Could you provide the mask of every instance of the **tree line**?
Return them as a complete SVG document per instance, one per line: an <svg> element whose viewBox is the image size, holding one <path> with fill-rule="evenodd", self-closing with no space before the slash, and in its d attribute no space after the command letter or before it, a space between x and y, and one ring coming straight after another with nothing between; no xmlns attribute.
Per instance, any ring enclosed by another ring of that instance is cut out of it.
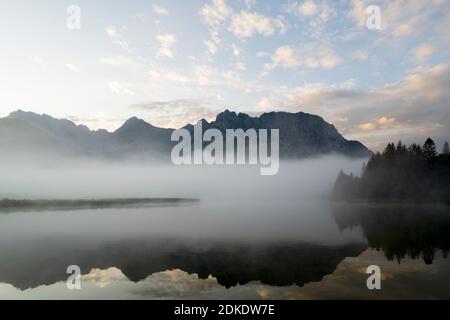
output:
<svg viewBox="0 0 450 320"><path fill-rule="evenodd" d="M390 142L382 152L374 154L363 168L361 177L356 177L352 174L348 175L341 171L335 183L333 195L338 200L362 200L395 202L399 201L418 202L446 202L450 204L450 151L449 144L445 142L442 152L438 154L434 141L429 137L423 145L413 144L408 147L400 141L396 144Z"/></svg>

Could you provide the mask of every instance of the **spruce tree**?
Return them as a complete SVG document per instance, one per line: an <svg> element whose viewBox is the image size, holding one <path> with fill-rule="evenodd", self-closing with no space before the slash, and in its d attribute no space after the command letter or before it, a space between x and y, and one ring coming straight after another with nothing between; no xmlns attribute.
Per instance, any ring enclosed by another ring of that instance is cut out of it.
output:
<svg viewBox="0 0 450 320"><path fill-rule="evenodd" d="M423 148L423 152L425 157L427 161L429 161L435 158L437 155L436 147L434 141L430 138L428 138L424 144Z"/></svg>

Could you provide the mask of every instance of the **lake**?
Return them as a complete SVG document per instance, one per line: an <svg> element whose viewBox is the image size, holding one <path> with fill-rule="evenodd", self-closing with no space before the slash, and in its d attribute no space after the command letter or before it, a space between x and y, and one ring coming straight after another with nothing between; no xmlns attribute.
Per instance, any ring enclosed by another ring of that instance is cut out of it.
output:
<svg viewBox="0 0 450 320"><path fill-rule="evenodd" d="M446 257L450 244L450 219L448 207L426 206L350 204L336 204L324 199L290 199L281 201L232 201L228 199L185 204L181 203L147 208L122 208L13 212L0 214L0 299L271 299L385 299L450 298L450 262ZM378 265L382 272L381 290L368 290L366 268L371 265ZM71 264L81 268L81 290L68 290L66 284L69 275L66 271Z"/></svg>
<svg viewBox="0 0 450 320"><path fill-rule="evenodd" d="M279 174L272 176L260 176L258 166L225 166L216 168L207 166L150 166L146 165L79 162L36 166L8 163L0 167L0 199L124 199L147 198L194 198L200 202L173 202L131 207L121 201L112 202L123 206L105 208L96 201L82 201L84 207L72 208L73 202L59 202L50 210L45 210L46 202L35 211L31 206L3 211L0 215L0 299L169 299L313 299L368 298L372 299L449 298L450 266L445 254L449 247L450 217L448 208L440 206L337 204L330 201L329 194L340 169L358 174L365 159L353 160L335 156L292 162L281 162ZM382 275L381 290L368 290L366 269L371 265L380 266ZM77 265L81 272L81 290L68 290L66 284L68 278L67 267Z"/></svg>

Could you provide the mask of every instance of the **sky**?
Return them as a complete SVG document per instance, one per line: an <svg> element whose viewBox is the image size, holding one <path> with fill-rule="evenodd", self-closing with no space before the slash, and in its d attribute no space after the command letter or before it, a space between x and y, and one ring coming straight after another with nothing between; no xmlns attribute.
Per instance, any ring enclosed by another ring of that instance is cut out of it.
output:
<svg viewBox="0 0 450 320"><path fill-rule="evenodd" d="M335 1L251 0L175 0L171 1L133 0L10 1L0 0L0 118L18 109L48 114L58 118L66 118L94 129L116 130L128 117L137 116L156 126L177 128L202 118L213 120L217 113L225 109L257 115L271 111L305 112L318 115L334 125L347 138L361 141L373 150L381 150L388 141L422 142L430 135L440 146L450 135L450 0L339 0ZM380 8L380 28L373 28L374 11L366 11L369 6Z"/></svg>

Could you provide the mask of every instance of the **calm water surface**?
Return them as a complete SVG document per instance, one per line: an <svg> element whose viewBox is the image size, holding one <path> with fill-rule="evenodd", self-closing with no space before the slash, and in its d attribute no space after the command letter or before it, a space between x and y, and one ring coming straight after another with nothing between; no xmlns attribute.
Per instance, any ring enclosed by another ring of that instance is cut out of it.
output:
<svg viewBox="0 0 450 320"><path fill-rule="evenodd" d="M300 200L280 203L246 202L231 204L227 201L148 208L4 213L0 215L0 299L164 299L169 298L192 299L299 299L366 298L376 299L450 298L450 261L446 258L450 243L450 217L448 208L387 205L333 204L325 200L306 201ZM366 268L374 263L382 269L382 290L369 291L366 286ZM67 290L66 283L68 276L66 270L69 265L78 265L83 273L81 290Z"/></svg>

